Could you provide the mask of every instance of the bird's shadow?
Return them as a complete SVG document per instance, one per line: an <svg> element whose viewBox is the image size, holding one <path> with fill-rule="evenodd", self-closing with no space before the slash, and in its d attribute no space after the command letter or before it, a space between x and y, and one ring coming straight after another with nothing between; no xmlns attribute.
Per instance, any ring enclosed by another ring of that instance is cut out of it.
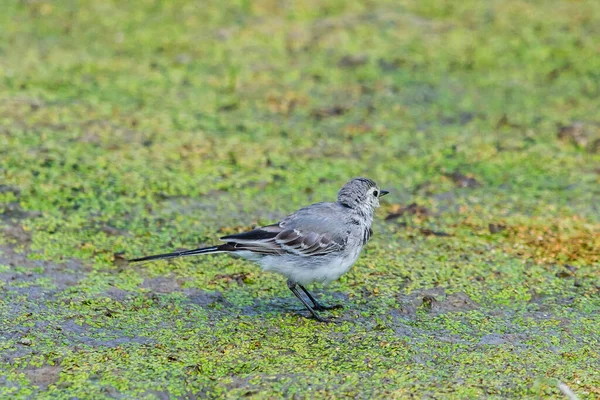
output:
<svg viewBox="0 0 600 400"><path fill-rule="evenodd" d="M200 306L219 319L225 315L234 317L238 316L251 317L264 317L279 314L283 315L290 314L296 314L303 317L311 317L308 311L293 294L278 296L253 298L252 303L245 305L236 304L230 301L220 292L188 291L186 294L189 302ZM330 305L337 304L347 305L348 301L348 296L341 293L328 292L324 295L319 291L314 293L318 300ZM329 311L323 311L320 313L329 313Z"/></svg>

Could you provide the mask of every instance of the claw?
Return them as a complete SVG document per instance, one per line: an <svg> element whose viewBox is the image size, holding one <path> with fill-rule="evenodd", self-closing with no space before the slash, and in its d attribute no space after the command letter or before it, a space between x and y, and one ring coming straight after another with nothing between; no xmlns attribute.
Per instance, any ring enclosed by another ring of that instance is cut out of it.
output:
<svg viewBox="0 0 600 400"><path fill-rule="evenodd" d="M287 283L288 287L310 312L312 317L319 322L326 323L330 323L334 322L333 320L321 317L316 311L321 311L337 309L343 308L344 305L338 304L331 306L326 306L319 303L308 291L304 286L290 280L289 279ZM307 296L313 304L312 308L306 300L302 297L298 291L297 287L299 287Z"/></svg>
<svg viewBox="0 0 600 400"><path fill-rule="evenodd" d="M337 309L343 309L344 307L344 306L340 304L336 304L331 306L326 306L319 303L316 303L316 306L314 307L313 308L318 311L332 310Z"/></svg>

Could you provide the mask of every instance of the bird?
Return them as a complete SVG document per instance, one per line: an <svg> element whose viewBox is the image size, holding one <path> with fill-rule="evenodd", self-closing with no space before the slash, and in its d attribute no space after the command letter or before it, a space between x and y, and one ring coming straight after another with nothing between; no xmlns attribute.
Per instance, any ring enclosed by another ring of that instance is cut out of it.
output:
<svg viewBox="0 0 600 400"><path fill-rule="evenodd" d="M148 256L129 260L131 262L139 262L198 255L224 253L241 257L259 264L263 270L278 273L287 278L287 287L302 303L314 319L320 322L331 322L317 312L344 307L339 304L327 307L318 301L304 286L313 283L327 284L338 279L350 269L373 234L372 227L375 209L380 206L380 198L390 192L382 189L371 179L361 177L350 180L338 191L337 201L315 203L300 209L274 224L258 227L248 231L221 237L223 244L207 247ZM300 290L306 295L307 300L301 295Z"/></svg>

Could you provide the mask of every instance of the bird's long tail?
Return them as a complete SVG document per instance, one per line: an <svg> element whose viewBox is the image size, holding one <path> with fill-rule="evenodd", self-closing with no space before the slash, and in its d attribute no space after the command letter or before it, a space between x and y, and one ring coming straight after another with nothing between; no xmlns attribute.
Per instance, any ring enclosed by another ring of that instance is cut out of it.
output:
<svg viewBox="0 0 600 400"><path fill-rule="evenodd" d="M187 250L169 253L154 255L129 260L129 262L138 262L154 260L175 258L179 257L197 255L214 253L218 253L226 251L221 244L221 246L215 246L190 250Z"/></svg>

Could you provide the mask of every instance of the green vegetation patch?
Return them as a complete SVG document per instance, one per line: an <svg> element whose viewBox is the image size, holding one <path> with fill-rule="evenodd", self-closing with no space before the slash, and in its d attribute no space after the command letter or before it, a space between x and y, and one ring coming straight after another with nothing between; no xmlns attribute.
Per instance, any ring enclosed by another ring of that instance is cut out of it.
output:
<svg viewBox="0 0 600 400"><path fill-rule="evenodd" d="M600 241L600 119L600 60L596 38L600 36L600 3L589 1L308 1L298 2L142 1L126 3L8 0L0 19L0 398L187 398L359 397L554 398L560 396L559 381L567 385L582 399L600 397ZM352 270L337 282L314 291L326 304L343 303L346 309L330 312L337 322L323 325L309 319L280 276L263 273L251 263L221 255L130 265L127 258L215 243L220 236L271 223L309 202L332 201L341 185L354 176L368 176L390 191L377 213L373 238Z"/></svg>

